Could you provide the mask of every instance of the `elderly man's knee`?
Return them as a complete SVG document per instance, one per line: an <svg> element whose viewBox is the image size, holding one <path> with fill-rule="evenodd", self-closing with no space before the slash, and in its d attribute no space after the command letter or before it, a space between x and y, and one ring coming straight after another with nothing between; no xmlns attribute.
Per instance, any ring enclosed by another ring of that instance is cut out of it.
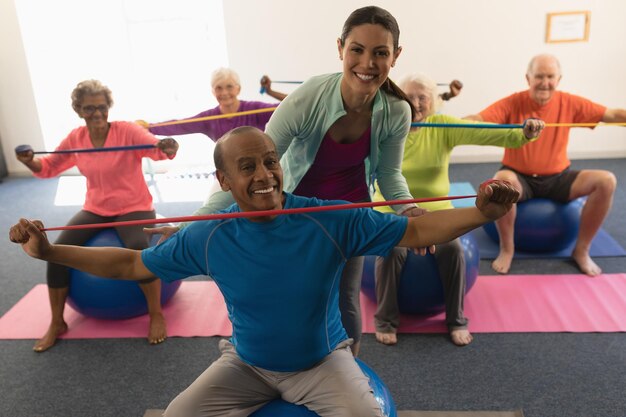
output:
<svg viewBox="0 0 626 417"><path fill-rule="evenodd" d="M615 190L617 185L617 179L615 175L611 172L609 171L605 171L603 176L601 180L601 186L608 192L612 194Z"/></svg>
<svg viewBox="0 0 626 417"><path fill-rule="evenodd" d="M522 191L522 186L516 173L512 171L507 169L503 169L496 172L494 176L494 179L507 181L513 185L518 191Z"/></svg>

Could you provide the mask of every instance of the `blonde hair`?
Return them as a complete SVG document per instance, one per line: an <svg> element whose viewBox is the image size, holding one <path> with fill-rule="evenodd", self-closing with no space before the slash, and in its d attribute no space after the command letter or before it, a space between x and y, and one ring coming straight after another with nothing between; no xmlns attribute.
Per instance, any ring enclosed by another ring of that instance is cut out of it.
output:
<svg viewBox="0 0 626 417"><path fill-rule="evenodd" d="M80 115L83 100L85 96L90 96L102 94L105 98L109 108L113 106L113 102L112 93L110 89L97 80L92 79L79 82L71 94L72 107L75 112Z"/></svg>

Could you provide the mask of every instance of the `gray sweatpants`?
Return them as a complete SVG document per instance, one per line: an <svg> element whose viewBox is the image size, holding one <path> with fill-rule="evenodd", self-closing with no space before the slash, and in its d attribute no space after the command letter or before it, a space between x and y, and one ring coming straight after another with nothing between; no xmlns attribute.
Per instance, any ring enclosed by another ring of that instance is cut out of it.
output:
<svg viewBox="0 0 626 417"><path fill-rule="evenodd" d="M464 299L466 283L464 254L460 238L437 246L434 256L437 263L444 290L446 310L446 322L449 330L467 328L468 322L464 315ZM375 315L375 325L378 332L390 333L396 332L399 325L398 289L402 270L406 261L410 249L396 246L387 257L377 257L375 269L376 294L378 303Z"/></svg>
<svg viewBox="0 0 626 417"><path fill-rule="evenodd" d="M381 410L368 383L368 378L360 369L353 356L349 347L353 342L349 339L342 343L319 363L310 369L296 372L273 372L246 364L240 359L231 343L222 339L219 344L222 355L214 362L185 390L171 402L164 413L164 417L246 417L270 401L279 398L292 403L303 405L323 417L358 417L382 416Z"/></svg>

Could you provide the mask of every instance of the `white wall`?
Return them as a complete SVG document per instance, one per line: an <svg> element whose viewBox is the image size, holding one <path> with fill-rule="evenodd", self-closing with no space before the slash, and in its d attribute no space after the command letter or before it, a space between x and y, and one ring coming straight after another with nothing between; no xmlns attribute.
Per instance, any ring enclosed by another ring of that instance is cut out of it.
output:
<svg viewBox="0 0 626 417"><path fill-rule="evenodd" d="M314 74L341 71L341 66L335 44L345 20L353 9L374 3L390 11L398 20L401 31L400 42L404 49L391 76L397 78L408 72L417 71L426 73L439 82L448 82L455 78L461 80L465 86L461 95L445 105L444 113L462 117L480 111L495 100L527 87L524 75L529 60L533 55L543 52L553 53L560 58L564 75L560 86L562 90L581 95L610 107L626 108L626 24L626 3L622 0L416 0L386 0L367 2L353 0L302 2L287 0L229 0L224 3L230 64L239 71L244 85L242 96L259 99L258 79L264 72L278 80L302 80ZM622 127L603 127L595 129L572 129L569 151L572 158L626 157L626 129ZM591 10L590 38L588 42L549 44L544 43L547 12ZM502 152L499 148L466 146L454 150L451 161L498 161ZM292 86L284 86L288 92Z"/></svg>
<svg viewBox="0 0 626 417"><path fill-rule="evenodd" d="M0 7L0 134L10 173L23 172L23 168L12 156L15 145L29 143L38 150L48 146L45 140L59 140L80 122L70 108L68 95L75 84L84 78L99 77L98 69L105 64L111 66L106 81L112 88L117 102L111 119L145 119L151 121L186 116L214 105L208 85L210 70L208 62L220 54L216 45L227 47L228 55L216 60L235 68L242 78L242 98L274 101L258 92L260 75L267 73L275 80L304 80L311 75L342 70L335 44L343 23L353 9L373 3L358 1L228 0L223 3L223 14L207 12L206 4L222 3L217 0L142 1L138 0L113 0L105 2L93 0L1 0ZM621 0L380 0L376 4L389 10L400 22L403 52L391 77L397 78L409 71L423 71L442 83L458 78L465 84L464 92L445 106L444 113L461 116L479 111L498 98L526 87L524 75L528 60L536 53L549 52L560 57L564 73L560 89L584 96L611 107L626 107L626 24L626 3ZM602 127L594 130L578 129L571 131L570 154L572 158L626 157L626 128ZM590 42L562 44L544 44L547 12L591 10ZM500 148L464 147L455 150L452 161L495 161L501 156ZM225 38L206 39L207 28L224 24ZM49 108L61 109L65 114L63 122L51 115ZM150 27L163 29L158 37L151 37ZM288 93L295 86L279 85ZM168 20L157 15L166 9ZM81 72L77 71L76 62L81 62Z"/></svg>
<svg viewBox="0 0 626 417"><path fill-rule="evenodd" d="M34 123L41 128L38 137L28 134L17 136L0 131L11 172L28 170L15 160L13 149L17 144L28 143L36 150L52 150L74 128L83 124L71 107L70 93L79 81L92 78L100 80L112 90L115 103L109 114L109 120L130 120L143 119L154 122L187 116L217 104L211 93L209 74L215 67L228 66L222 4L222 0L110 0L103 2L96 0L2 0L2 5L10 14L2 13L2 19L8 21L10 28L2 39L8 46L2 49L2 59L8 59L0 76L13 89L20 88L20 94L10 95L2 89L0 99L10 101L20 97L36 105L36 111L2 111L0 117L7 117L13 124L17 116L20 128L27 131L34 130L29 124ZM197 164L211 160L213 144L202 135L186 136L175 161L158 161L155 166L174 167L182 163ZM23 81L13 85L16 78ZM21 121L26 113L29 119Z"/></svg>
<svg viewBox="0 0 626 417"><path fill-rule="evenodd" d="M27 63L13 0L1 0L0 5L0 135L9 173L24 169L14 158L14 148L21 143L30 143L34 146L43 146L43 138L41 130Z"/></svg>

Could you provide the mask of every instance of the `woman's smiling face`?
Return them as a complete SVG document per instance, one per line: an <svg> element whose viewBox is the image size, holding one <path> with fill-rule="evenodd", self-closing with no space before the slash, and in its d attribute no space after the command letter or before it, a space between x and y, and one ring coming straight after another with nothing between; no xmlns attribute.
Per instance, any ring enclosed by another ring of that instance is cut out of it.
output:
<svg viewBox="0 0 626 417"><path fill-rule="evenodd" d="M338 46L340 57L343 62L343 82L353 94L373 95L388 77L389 73L401 51L400 47L394 51L393 34L379 24L363 24L353 27L342 46L338 39Z"/></svg>

